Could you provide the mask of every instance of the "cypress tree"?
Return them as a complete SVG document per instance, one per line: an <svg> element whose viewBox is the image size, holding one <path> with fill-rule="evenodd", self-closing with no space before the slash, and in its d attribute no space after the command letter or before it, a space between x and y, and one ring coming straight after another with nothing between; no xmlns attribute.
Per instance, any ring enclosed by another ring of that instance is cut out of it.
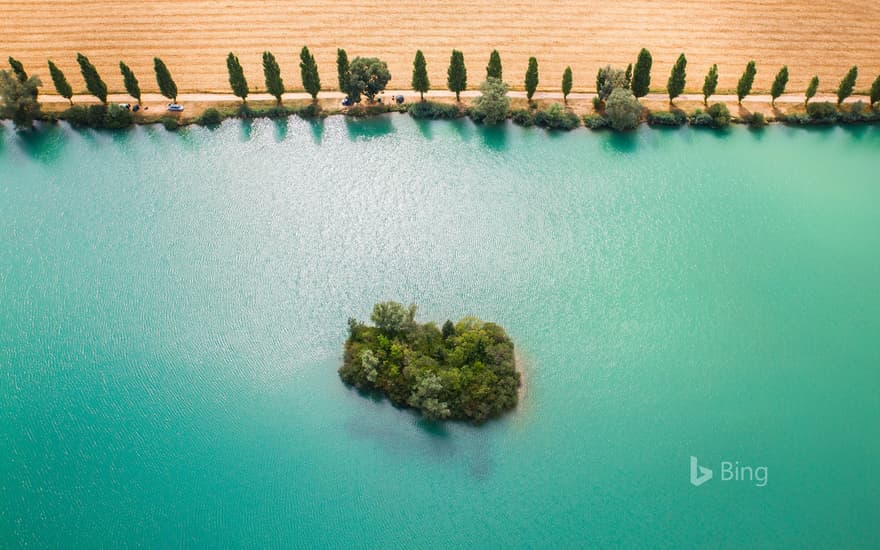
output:
<svg viewBox="0 0 880 550"><path fill-rule="evenodd" d="M880 101L880 75L879 75L872 84L870 91L870 101L871 105L873 105Z"/></svg>
<svg viewBox="0 0 880 550"><path fill-rule="evenodd" d="M178 92L177 86L164 62L160 58L156 57L154 59L154 70L159 88L162 95L176 103Z"/></svg>
<svg viewBox="0 0 880 550"><path fill-rule="evenodd" d="M229 83L234 95L242 99L245 103L249 92L248 85L241 65L238 58L230 51L227 58L227 65L229 77Z"/></svg>
<svg viewBox="0 0 880 550"><path fill-rule="evenodd" d="M531 101L539 82L538 64L535 57L529 57L528 66L525 76L525 86L528 100Z"/></svg>
<svg viewBox="0 0 880 550"><path fill-rule="evenodd" d="M487 78L496 78L502 81L502 67L500 55L497 50L493 50L490 55L489 62L487 66Z"/></svg>
<svg viewBox="0 0 880 550"><path fill-rule="evenodd" d="M462 52L453 49L448 70L448 77L447 84L449 90L454 92L456 96L456 101L460 101L460 92L466 89L467 83L467 73Z"/></svg>
<svg viewBox="0 0 880 550"><path fill-rule="evenodd" d="M715 94L716 88L717 88L718 78L717 64L713 64L705 78L703 87L704 105L707 106L708 97Z"/></svg>
<svg viewBox="0 0 880 550"><path fill-rule="evenodd" d="M838 88L837 93L838 100L837 103L839 105L852 94L858 75L858 70L856 66L853 66L841 81Z"/></svg>
<svg viewBox="0 0 880 550"><path fill-rule="evenodd" d="M337 68L339 90L345 92L348 88L348 83L350 76L350 66L346 51L341 48L337 50L337 62L336 60Z"/></svg>
<svg viewBox="0 0 880 550"><path fill-rule="evenodd" d="M633 71L633 66L631 62L627 67L625 73L625 77L624 87L627 89L631 89L632 85Z"/></svg>
<svg viewBox="0 0 880 550"><path fill-rule="evenodd" d="M746 68L737 85L737 90L738 104L741 104L743 98L749 95L753 84L756 71L755 61L751 59L748 63Z"/></svg>
<svg viewBox="0 0 880 550"><path fill-rule="evenodd" d="M650 73L652 65L652 57L649 51L643 48L639 54L634 68L632 82L632 89L633 93L637 98L647 95L649 91L651 78Z"/></svg>
<svg viewBox="0 0 880 550"><path fill-rule="evenodd" d="M124 62L120 61L119 65L123 78L124 85L129 95L138 101L139 105L141 102L141 91L139 87L139 83L133 72Z"/></svg>
<svg viewBox="0 0 880 550"><path fill-rule="evenodd" d="M775 106L775 100L783 94L787 85L789 78L789 74L787 66L783 66L777 74L771 88L771 106Z"/></svg>
<svg viewBox="0 0 880 550"><path fill-rule="evenodd" d="M48 66L53 83L58 94L68 100L72 106L72 99L73 91L63 72L50 60L48 62Z"/></svg>
<svg viewBox="0 0 880 550"><path fill-rule="evenodd" d="M80 66L82 75L89 93L97 98L103 103L107 104L107 87L94 66L85 55L77 53L77 61Z"/></svg>
<svg viewBox="0 0 880 550"><path fill-rule="evenodd" d="M572 71L569 65L565 70L563 74L562 83L562 90L564 101L567 104L567 97L572 90L573 78Z"/></svg>
<svg viewBox="0 0 880 550"><path fill-rule="evenodd" d="M263 70L267 92L275 98L278 105L282 104L282 96L285 91L284 85L280 70L280 67L274 55L268 51L263 51L262 58Z"/></svg>
<svg viewBox="0 0 880 550"><path fill-rule="evenodd" d="M424 93L428 92L430 88L430 83L426 68L426 61L422 51L418 50L415 55L415 58L413 64L413 72L411 85L414 90L420 93L421 99L424 102Z"/></svg>
<svg viewBox="0 0 880 550"><path fill-rule="evenodd" d="M23 64L19 61L10 56L8 58L8 62L12 69L12 70L19 82L24 83L28 80L29 77L23 66Z"/></svg>
<svg viewBox="0 0 880 550"><path fill-rule="evenodd" d="M808 105L809 100L813 98L816 94L818 89L819 84L819 80L818 76L814 76L811 80L805 92L805 106Z"/></svg>
<svg viewBox="0 0 880 550"><path fill-rule="evenodd" d="M303 46L300 55L301 63L300 61L301 76L304 88L312 97L313 101L316 100L317 96L321 89L320 79L318 72L318 68L314 57L310 52L307 46Z"/></svg>
<svg viewBox="0 0 880 550"><path fill-rule="evenodd" d="M686 81L686 69L687 61L684 53L682 53L677 60L672 70L668 80L667 87L670 103L683 92Z"/></svg>

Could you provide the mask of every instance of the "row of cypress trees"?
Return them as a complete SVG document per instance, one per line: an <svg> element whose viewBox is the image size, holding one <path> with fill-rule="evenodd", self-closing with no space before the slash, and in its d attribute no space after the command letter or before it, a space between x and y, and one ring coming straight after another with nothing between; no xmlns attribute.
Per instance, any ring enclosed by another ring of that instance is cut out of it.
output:
<svg viewBox="0 0 880 550"><path fill-rule="evenodd" d="M649 51L643 48L639 53L635 64L626 68L633 95L638 98L649 94L653 60ZM308 47L304 46L300 53L300 69L304 89L315 99L322 89L317 64ZM266 89L280 105L285 88L279 64L271 52L265 51L262 58ZM77 60L88 91L103 103L107 103L107 87L95 67L86 56L78 52ZM453 49L447 73L447 88L456 94L456 101L460 101L460 93L467 88L467 70L462 52ZM245 101L249 94L249 86L239 59L231 51L226 59L230 86L235 95ZM670 103L684 92L686 81L687 58L683 52L676 61L671 71L666 88ZM154 60L154 70L158 86L163 96L176 102L178 92L176 84L164 62L157 56ZM412 88L421 94L421 99L431 88L425 55L418 49L413 63ZM753 59L747 65L737 85L736 92L739 103L750 94L757 73L756 64ZM50 74L58 94L72 102L73 91L63 72L50 60L48 64ZM121 60L119 66L127 93L140 103L141 97L139 82L133 71ZM838 105L852 95L858 75L858 68L854 65L839 83L837 91ZM527 98L531 101L539 83L538 63L536 57L530 57L524 81ZM788 66L783 66L776 75L770 91L772 105L785 91L789 78ZM718 81L718 67L713 64L705 77L702 89L704 104L716 92ZM486 70L487 78L504 79L499 51L493 49ZM571 67L566 67L563 74L561 90L566 101L574 83ZM805 104L817 94L819 83L819 76L813 76L805 92ZM337 69L342 76L349 66L346 51L340 48L337 53ZM880 75L871 86L870 99L872 104L880 100ZM340 75L340 89L344 88Z"/></svg>

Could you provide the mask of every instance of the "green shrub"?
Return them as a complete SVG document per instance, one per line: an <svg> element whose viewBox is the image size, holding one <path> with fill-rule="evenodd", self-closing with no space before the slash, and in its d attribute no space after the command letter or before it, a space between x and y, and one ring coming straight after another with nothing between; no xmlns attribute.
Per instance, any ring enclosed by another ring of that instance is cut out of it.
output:
<svg viewBox="0 0 880 550"><path fill-rule="evenodd" d="M765 127L767 123L763 114L759 112L754 112L748 119L748 123L750 127L755 128L760 128Z"/></svg>
<svg viewBox="0 0 880 550"><path fill-rule="evenodd" d="M812 122L808 114L802 113L794 113L788 115L783 118L783 122L790 125L804 125L811 124Z"/></svg>
<svg viewBox="0 0 880 550"><path fill-rule="evenodd" d="M712 117L714 127L719 128L727 127L730 123L731 119L731 115L726 105L722 103L715 103L708 108L706 112Z"/></svg>
<svg viewBox="0 0 880 550"><path fill-rule="evenodd" d="M197 121L199 125L206 126L215 126L219 125L222 121L222 114L215 108L208 108L201 114Z"/></svg>
<svg viewBox="0 0 880 550"><path fill-rule="evenodd" d="M648 117L648 124L652 126L666 126L679 127L683 125L687 122L687 116L681 111L668 112L666 111L658 111L656 112L649 112Z"/></svg>
<svg viewBox="0 0 880 550"><path fill-rule="evenodd" d="M832 102L815 102L807 105L807 113L811 120L819 122L833 122L837 119L838 111L837 107Z"/></svg>
<svg viewBox="0 0 880 550"><path fill-rule="evenodd" d="M177 118L169 115L170 116L164 116L160 119L160 123L163 125L166 130L173 131L179 128L180 124Z"/></svg>
<svg viewBox="0 0 880 550"><path fill-rule="evenodd" d="M712 116L705 112L701 109L696 109L689 117L688 121L691 126L698 127L713 127L714 123Z"/></svg>
<svg viewBox="0 0 880 550"><path fill-rule="evenodd" d="M133 115L130 110L115 104L111 104L106 111L103 122L103 127L110 129L119 129L126 128L132 125L133 121Z"/></svg>
<svg viewBox="0 0 880 550"><path fill-rule="evenodd" d="M473 107L468 112L472 119L476 122L491 125L499 123L505 120L509 114L510 100L507 95L509 87L505 82L493 77L488 77L480 86L481 95L476 100Z"/></svg>
<svg viewBox="0 0 880 550"><path fill-rule="evenodd" d="M312 119L319 118L322 114L321 108L318 104L313 102L300 108L296 110L296 115L304 119Z"/></svg>
<svg viewBox="0 0 880 550"><path fill-rule="evenodd" d="M612 128L619 131L632 129L637 127L641 118L643 107L635 97L630 90L623 88L615 88L608 98L606 105L606 115Z"/></svg>
<svg viewBox="0 0 880 550"><path fill-rule="evenodd" d="M511 118L514 123L518 125L526 127L532 127L535 123L535 116L530 109L519 109L511 112Z"/></svg>
<svg viewBox="0 0 880 550"><path fill-rule="evenodd" d="M539 111L535 114L534 123L538 126L549 129L570 130L577 128L580 124L579 118L573 113L565 109L563 105L555 103L545 110Z"/></svg>
<svg viewBox="0 0 880 550"><path fill-rule="evenodd" d="M420 101L409 105L407 111L414 119L452 119L460 117L461 113L459 109L456 105L427 101Z"/></svg>
<svg viewBox="0 0 880 550"><path fill-rule="evenodd" d="M595 111L599 111L602 109L603 105L602 99L598 96L593 96L592 101L593 107Z"/></svg>
<svg viewBox="0 0 880 550"><path fill-rule="evenodd" d="M88 110L83 106L76 105L70 107L61 113L60 118L77 127L87 126L88 122Z"/></svg>
<svg viewBox="0 0 880 550"><path fill-rule="evenodd" d="M595 114L588 114L583 116L584 126L592 130L596 130L608 127L609 126L609 122L607 118L601 115Z"/></svg>

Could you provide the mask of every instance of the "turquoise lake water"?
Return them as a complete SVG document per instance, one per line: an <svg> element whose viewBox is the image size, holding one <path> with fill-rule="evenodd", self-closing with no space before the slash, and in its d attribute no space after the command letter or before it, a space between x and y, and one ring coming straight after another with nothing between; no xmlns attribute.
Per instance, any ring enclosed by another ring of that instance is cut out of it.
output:
<svg viewBox="0 0 880 550"><path fill-rule="evenodd" d="M708 131L643 129L631 134L479 128L466 121L421 123L398 115L362 121L227 121L219 129L188 128L173 134L155 125L118 133L76 131L62 124L32 135L0 129L0 547L55 546L384 548L753 547L878 547L880 511L880 127ZM387 299L420 304L419 319L441 321L473 314L506 326L526 364L527 393L518 411L485 426L435 425L343 387L337 376L349 316L367 319L373 303ZM722 461L768 469L767 484L723 479ZM714 470L714 479L697 488L689 482L689 457Z"/></svg>

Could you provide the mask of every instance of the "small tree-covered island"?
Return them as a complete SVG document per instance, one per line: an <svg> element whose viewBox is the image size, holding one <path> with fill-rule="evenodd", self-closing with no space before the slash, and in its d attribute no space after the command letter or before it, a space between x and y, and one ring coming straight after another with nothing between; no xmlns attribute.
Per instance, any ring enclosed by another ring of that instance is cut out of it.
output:
<svg viewBox="0 0 880 550"><path fill-rule="evenodd" d="M395 405L417 409L426 418L433 420L466 420L479 424L514 408L517 404L521 379L515 363L513 343L501 326L472 317L464 317L455 324L447 320L440 329L432 322L421 324L415 321L416 305L406 307L396 302L382 302L374 306L371 319L375 327L349 318L349 336L345 344L344 362L338 373L344 382L364 391L374 391L383 394Z"/></svg>

